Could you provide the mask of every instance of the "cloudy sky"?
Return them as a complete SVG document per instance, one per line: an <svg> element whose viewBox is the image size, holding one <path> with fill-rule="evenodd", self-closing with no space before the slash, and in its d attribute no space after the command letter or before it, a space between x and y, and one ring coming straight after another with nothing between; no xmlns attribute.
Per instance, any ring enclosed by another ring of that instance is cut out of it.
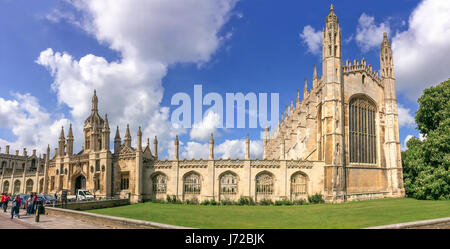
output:
<svg viewBox="0 0 450 249"><path fill-rule="evenodd" d="M126 124L130 124L134 144L138 126L142 126L144 138L158 136L161 158L172 157L173 139L178 133L181 145L180 158L207 158L209 134L214 131L217 157L243 157L243 141L247 132L252 141L251 148L252 157L262 157L261 131L264 127L241 129L215 129L220 120L211 112L193 129L171 128L171 114L176 107L170 104L172 96L181 91L193 96L194 84L201 84L204 95L214 91L224 97L227 92L280 93L280 113L295 95L298 88L303 89L304 77L308 78L310 89L314 63L319 65L317 71L321 72L321 33L330 3L334 3L342 30L343 60L361 59L363 54L375 70L379 69L379 49L383 32L387 32L393 44L399 110L401 143L413 136L419 136L414 123L414 114L418 107L417 100L423 89L450 78L450 1L434 0L414 1L410 0L344 1L200 0L110 0L99 1L77 0L45 0L37 1L15 0L0 0L0 146L3 153L6 144L10 144L12 152L27 147L29 151L36 147L41 154L48 143L54 149L62 125L67 129L72 122L74 130L76 151L81 150L83 121L89 114L93 88L98 91L100 115L107 113L113 136L117 125L123 138Z"/></svg>

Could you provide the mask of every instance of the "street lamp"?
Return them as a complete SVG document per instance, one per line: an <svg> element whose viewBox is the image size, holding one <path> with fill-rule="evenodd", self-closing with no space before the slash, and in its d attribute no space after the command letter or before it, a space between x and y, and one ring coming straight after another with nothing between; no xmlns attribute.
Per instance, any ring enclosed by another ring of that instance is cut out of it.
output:
<svg viewBox="0 0 450 249"><path fill-rule="evenodd" d="M93 178L94 182L94 201L96 198L96 191L97 179L97 175L94 174Z"/></svg>

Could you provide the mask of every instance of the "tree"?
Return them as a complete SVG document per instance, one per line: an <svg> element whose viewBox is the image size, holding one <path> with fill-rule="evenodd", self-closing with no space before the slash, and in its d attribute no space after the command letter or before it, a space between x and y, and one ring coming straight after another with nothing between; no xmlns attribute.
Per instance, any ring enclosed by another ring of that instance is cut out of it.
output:
<svg viewBox="0 0 450 249"><path fill-rule="evenodd" d="M418 199L450 199L450 94L450 79L434 87L425 89L424 94L418 99L419 108L416 114L416 121L419 130L426 138L422 141L416 138L412 138L407 142L408 150L402 153L402 160L404 172L404 176L405 190L408 195Z"/></svg>

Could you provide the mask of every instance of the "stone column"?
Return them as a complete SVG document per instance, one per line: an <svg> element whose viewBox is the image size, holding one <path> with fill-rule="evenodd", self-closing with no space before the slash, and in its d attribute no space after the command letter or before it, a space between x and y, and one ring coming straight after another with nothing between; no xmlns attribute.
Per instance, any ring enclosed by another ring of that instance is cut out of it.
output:
<svg viewBox="0 0 450 249"><path fill-rule="evenodd" d="M35 176L35 185L34 183L35 188L35 192L38 193L39 193L39 174L40 170L39 172L40 166L40 158L38 158L37 163L36 171ZM34 152L36 151L34 150L33 150Z"/></svg>
<svg viewBox="0 0 450 249"><path fill-rule="evenodd" d="M135 196L133 202L135 203L142 202L142 179L143 175L142 173L143 163L142 142L142 136L141 127L139 127L137 135L137 139L136 160L136 167L135 171L136 175L135 184Z"/></svg>
<svg viewBox="0 0 450 249"><path fill-rule="evenodd" d="M50 151L50 147L48 144L47 150L47 154L44 154L45 161L44 166L44 181L43 190L45 194L48 194L48 175L49 165Z"/></svg>
<svg viewBox="0 0 450 249"><path fill-rule="evenodd" d="M248 160L250 159L250 141L248 135L248 134L247 132L245 143L245 159Z"/></svg>

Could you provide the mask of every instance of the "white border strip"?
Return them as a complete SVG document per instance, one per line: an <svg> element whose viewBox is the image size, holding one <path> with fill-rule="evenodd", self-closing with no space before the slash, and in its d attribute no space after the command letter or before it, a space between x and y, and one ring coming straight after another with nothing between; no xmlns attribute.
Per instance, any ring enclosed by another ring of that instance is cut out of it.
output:
<svg viewBox="0 0 450 249"><path fill-rule="evenodd" d="M423 226L433 225L442 223L446 223L450 222L450 217L446 217L446 218L433 219L420 221L411 222L395 224L378 226L365 228L363 229L395 229L414 228L419 228Z"/></svg>

